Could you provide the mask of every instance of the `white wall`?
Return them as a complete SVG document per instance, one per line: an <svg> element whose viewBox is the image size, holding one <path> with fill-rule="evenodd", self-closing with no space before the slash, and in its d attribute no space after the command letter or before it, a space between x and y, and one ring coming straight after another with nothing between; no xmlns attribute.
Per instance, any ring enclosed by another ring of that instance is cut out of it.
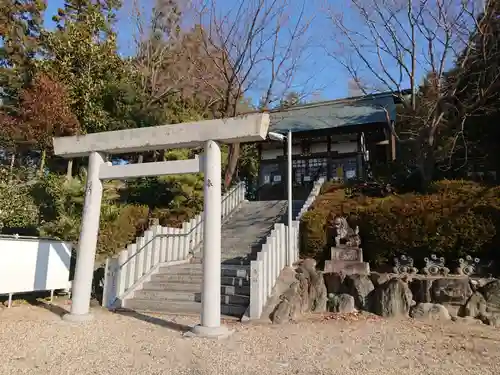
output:
<svg viewBox="0 0 500 375"><path fill-rule="evenodd" d="M334 152L338 152L339 154L356 152L358 151L358 147L357 142L343 142L341 143L335 143L331 145L331 151Z"/></svg>
<svg viewBox="0 0 500 375"><path fill-rule="evenodd" d="M284 156L283 148L281 147L282 148L272 149L263 149L261 153L261 160L273 160L280 156ZM301 146L299 145L293 145L292 148L292 155L300 155L301 153Z"/></svg>
<svg viewBox="0 0 500 375"><path fill-rule="evenodd" d="M338 152L339 154L357 152L358 150L358 145L356 141L350 142L332 143L331 148L331 152ZM276 159L280 156L284 156L283 150L281 147L276 149L263 149L261 155L261 160L272 160ZM310 152L314 154L315 153L323 153L327 152L327 145L326 141L321 143L314 143L310 145ZM292 155L298 155L301 153L301 149L300 145L294 145L292 149Z"/></svg>
<svg viewBox="0 0 500 375"><path fill-rule="evenodd" d="M72 244L59 241L34 238L0 238L0 294L18 293L36 291L63 289L68 288L69 282L69 274Z"/></svg>

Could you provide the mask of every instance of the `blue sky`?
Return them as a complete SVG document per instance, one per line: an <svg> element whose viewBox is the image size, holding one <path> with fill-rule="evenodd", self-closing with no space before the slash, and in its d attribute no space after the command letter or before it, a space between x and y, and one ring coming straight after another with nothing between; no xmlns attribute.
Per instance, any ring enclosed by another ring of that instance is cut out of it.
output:
<svg viewBox="0 0 500 375"><path fill-rule="evenodd" d="M305 61L297 75L299 83L308 81L307 92L313 92L318 91L314 98L323 100L344 97L347 95L347 83L349 76L345 73L340 71L339 67L332 67L333 63L330 58L326 58L321 48L317 48L310 52L307 60ZM128 55L133 51L132 46L132 24L130 20L130 16L131 0L126 0L118 15L118 19L117 30L118 34L119 50L122 55ZM57 13L58 8L63 7L64 0L47 0L48 5L45 16L46 27L53 26L52 16ZM223 11L231 6L232 0L219 0L218 5ZM255 102L259 100L257 91L249 94ZM154 5L154 0L149 0L147 5Z"/></svg>
<svg viewBox="0 0 500 375"><path fill-rule="evenodd" d="M363 24L349 6L340 4L335 0L308 0L307 16L316 16L309 30L312 46L308 52L308 58L303 63L300 70L296 75L296 79L300 87L302 82L307 82L307 92L318 92L310 99L317 100L323 100L340 98L348 96L348 83L351 78L350 74L334 59L325 52L324 45L329 46L330 53L347 53L341 51L342 38L334 34L331 22L324 17L326 10L325 5L335 7L336 11L342 14L346 23L352 30L359 31L363 30ZM133 23L130 18L132 0L126 0L118 16L117 30L119 45L119 50L122 55L130 55L133 51L132 43ZM57 12L57 8L63 6L63 0L48 0L48 6L45 19L48 26L53 25L51 18ZM225 13L234 7L235 0L218 0L217 5L218 11ZM388 61L386 66L392 75L397 76L398 66L393 62ZM141 0L142 6L151 9L156 0ZM258 101L260 93L255 91L247 93L252 97L254 103ZM371 48L373 63L378 65L378 60L373 51L373 45ZM289 16L292 23L296 16L293 11ZM372 75L368 79L372 78L373 74L364 69L365 76ZM371 47L365 47L362 53L369 53ZM421 47L427 44L422 40ZM421 69L420 77L425 70ZM264 81L268 78L264 75ZM301 1L295 0L297 4ZM294 0L290 0L293 5Z"/></svg>

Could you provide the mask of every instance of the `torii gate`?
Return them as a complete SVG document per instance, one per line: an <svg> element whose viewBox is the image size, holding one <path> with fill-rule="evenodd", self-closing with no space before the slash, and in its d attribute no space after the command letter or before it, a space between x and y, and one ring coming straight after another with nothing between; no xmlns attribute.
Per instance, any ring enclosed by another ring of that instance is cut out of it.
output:
<svg viewBox="0 0 500 375"><path fill-rule="evenodd" d="M89 312L92 281L99 225L101 202L103 189L102 180L111 179L121 179L172 174L204 172L204 209L203 274L201 324L193 327L193 333L201 336L216 337L227 334L228 330L221 325L220 308L221 270L221 155L218 143L251 142L266 140L269 124L269 114L252 114L227 119L203 121L89 134L80 136L53 138L54 153L65 158L89 157L86 189L81 230L79 238L75 275L73 285L71 312L63 316L65 321L80 322L93 319ZM205 155L200 159L121 165L114 166L106 161L107 155L177 148L197 147L205 144Z"/></svg>

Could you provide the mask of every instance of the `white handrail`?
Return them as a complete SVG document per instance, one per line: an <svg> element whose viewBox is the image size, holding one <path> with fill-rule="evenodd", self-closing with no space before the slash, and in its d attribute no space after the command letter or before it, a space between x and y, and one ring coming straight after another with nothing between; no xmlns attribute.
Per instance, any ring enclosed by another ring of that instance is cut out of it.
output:
<svg viewBox="0 0 500 375"><path fill-rule="evenodd" d="M257 259L251 262L250 305L248 311L248 319L259 319L273 290L281 271L288 266L290 267L299 260L299 239L300 219L304 213L308 211L311 206L320 192L325 180L324 178L320 178L315 183L310 193L295 220L292 221L292 227L290 228L284 224L275 224L273 229L267 238L261 250L257 255ZM288 230L293 231L292 235L293 243L287 249L287 240Z"/></svg>
<svg viewBox="0 0 500 375"><path fill-rule="evenodd" d="M203 227L204 213L202 212L194 218L182 224L181 228L164 227L159 225L154 225L144 232L143 236L137 238L135 243L129 244L126 249L119 252L117 256L107 259L102 303L104 307L112 307L118 299L122 299L144 282L146 278L162 264L168 264L172 262L179 262L188 261L194 252L200 248L203 240ZM245 183L241 182L232 187L222 198L221 203L222 220L226 219L238 208L245 198Z"/></svg>

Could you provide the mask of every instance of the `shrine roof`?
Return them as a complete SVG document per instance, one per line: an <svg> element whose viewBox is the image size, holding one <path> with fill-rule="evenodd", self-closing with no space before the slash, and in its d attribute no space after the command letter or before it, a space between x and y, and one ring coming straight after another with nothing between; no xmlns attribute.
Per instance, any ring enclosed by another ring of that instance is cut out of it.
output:
<svg viewBox="0 0 500 375"><path fill-rule="evenodd" d="M387 123L387 115L390 116L391 121L395 121L396 115L396 106L397 96L390 92L377 94L340 99L295 106L285 109L270 111L270 124L269 131L284 133L289 131L296 132L302 132L328 129L375 123Z"/></svg>

